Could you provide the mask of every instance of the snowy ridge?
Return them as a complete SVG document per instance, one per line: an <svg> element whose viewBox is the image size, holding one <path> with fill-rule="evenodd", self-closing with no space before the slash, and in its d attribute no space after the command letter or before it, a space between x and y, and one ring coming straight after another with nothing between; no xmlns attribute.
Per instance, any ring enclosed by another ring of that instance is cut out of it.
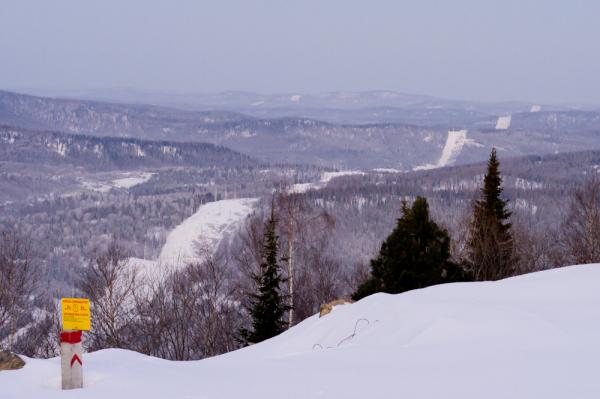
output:
<svg viewBox="0 0 600 399"><path fill-rule="evenodd" d="M24 370L0 372L0 396L12 399L55 398L73 397L89 399L137 397L146 399L163 398L338 398L351 399L407 397L413 399L427 398L496 399L566 398L591 399L600 397L600 381L597 377L597 367L600 351L597 335L600 330L600 264L555 269L495 282L446 284L396 295L376 294L351 305L340 306L323 318L314 315L278 337L228 354L200 361L172 362L149 357L134 352L112 349L84 355L84 390L60 392L59 359L40 360L28 359Z"/></svg>

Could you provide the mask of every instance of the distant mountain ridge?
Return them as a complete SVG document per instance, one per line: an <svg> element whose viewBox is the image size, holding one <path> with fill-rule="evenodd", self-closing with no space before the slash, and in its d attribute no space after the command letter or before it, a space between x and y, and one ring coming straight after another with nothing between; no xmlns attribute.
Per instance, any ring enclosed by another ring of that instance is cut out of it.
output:
<svg viewBox="0 0 600 399"><path fill-rule="evenodd" d="M490 104L475 108L468 103L453 102L439 103L425 96L405 97L398 95L397 104L405 104L408 108L361 108L332 111L326 108L306 108L302 111L330 117L322 119L342 119L338 124L300 116L268 117L255 117L228 110L204 111L190 111L147 105L137 105L35 97L0 91L0 124L42 130L57 131L103 137L118 137L175 142L205 142L220 145L270 163L310 164L345 169L393 168L406 171L418 168L484 161L492 147L496 147L502 156L538 155L600 148L600 112L589 110L550 110L535 108L536 112L522 112L524 104L507 104L507 108L484 109ZM241 99L247 101L255 99L251 94L232 92L223 94L217 99L227 105L227 97L233 97L232 104ZM357 101L361 105L376 103L349 94L338 101ZM464 137L453 146L449 131L466 130ZM375 98L395 98L396 94L388 92L372 92ZM440 162L444 151L452 153L451 162ZM351 120L376 121L372 123L353 123L345 121L349 114ZM302 98L290 97L287 102L302 103ZM327 105L328 97L320 103L315 95L314 104ZM264 116L278 115L264 108ZM498 130L498 117L506 117ZM290 108L281 108L283 115Z"/></svg>
<svg viewBox="0 0 600 399"><path fill-rule="evenodd" d="M223 147L207 143L185 143L162 141L151 141L132 138L98 137L80 135L51 131L39 131L0 125L0 161L52 165L71 165L90 170L126 169L144 167L185 166L206 167L256 165L257 161L248 156Z"/></svg>
<svg viewBox="0 0 600 399"><path fill-rule="evenodd" d="M330 122L358 124L369 123L387 123L412 124L428 126L477 120L490 115L528 111L533 104L524 102L492 102L488 103L460 100L444 99L426 95L410 94L387 90L349 91L335 91L309 94L292 92L275 94L268 94L245 91L228 91L213 93L167 93L130 89L106 89L102 90L66 91L51 92L52 94L75 99L92 99L100 101L123 103L144 103L198 111L219 109L241 113L259 118L295 117L317 119ZM559 109L555 107L544 106L544 109Z"/></svg>

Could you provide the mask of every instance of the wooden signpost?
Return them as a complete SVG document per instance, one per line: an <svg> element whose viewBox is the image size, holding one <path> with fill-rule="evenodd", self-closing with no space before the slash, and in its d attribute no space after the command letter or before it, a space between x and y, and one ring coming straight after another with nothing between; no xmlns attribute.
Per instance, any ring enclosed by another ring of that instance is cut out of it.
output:
<svg viewBox="0 0 600 399"><path fill-rule="evenodd" d="M83 388L83 362L82 337L82 330L91 330L90 311L89 300L84 298L61 298L61 309L62 331L60 335L61 366L62 384L62 389L70 389Z"/></svg>

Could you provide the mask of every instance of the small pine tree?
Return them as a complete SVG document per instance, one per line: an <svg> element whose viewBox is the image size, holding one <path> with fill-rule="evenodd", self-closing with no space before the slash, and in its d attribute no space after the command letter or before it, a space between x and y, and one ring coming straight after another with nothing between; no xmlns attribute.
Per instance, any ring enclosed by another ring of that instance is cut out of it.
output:
<svg viewBox="0 0 600 399"><path fill-rule="evenodd" d="M256 293L250 295L248 311L252 319L252 330L242 329L240 334L244 343L249 344L257 343L273 337L284 331L287 325L284 319L285 312L289 310L289 306L285 302L285 297L281 292L280 286L284 281L281 274L278 262L278 237L276 233L276 220L272 210L270 218L267 222L264 238L264 250L263 261L260 265L260 271L252 277L258 288Z"/></svg>
<svg viewBox="0 0 600 399"><path fill-rule="evenodd" d="M467 244L467 263L473 273L475 281L494 280L510 276L514 273L513 239L509 220L511 213L507 208L507 201L501 198L502 190L502 178L500 174L496 150L492 149L487 168L482 189L482 198L474 203Z"/></svg>
<svg viewBox="0 0 600 399"><path fill-rule="evenodd" d="M397 293L441 283L469 280L469 276L462 268L449 260L450 254L450 238L446 230L442 229L430 218L427 200L422 197L417 197L410 209L405 201L401 204L402 217L398 219L396 227L383 243L378 256L371 261L371 277L365 283L360 286L352 298L357 300L376 292Z"/></svg>

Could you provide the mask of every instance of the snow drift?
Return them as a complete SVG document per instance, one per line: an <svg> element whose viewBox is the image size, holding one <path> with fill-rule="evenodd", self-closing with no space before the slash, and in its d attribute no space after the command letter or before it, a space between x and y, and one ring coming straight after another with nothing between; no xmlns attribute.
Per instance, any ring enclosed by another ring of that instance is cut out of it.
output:
<svg viewBox="0 0 600 399"><path fill-rule="evenodd" d="M259 398L550 398L600 398L600 380L597 376L597 366L600 361L600 265L583 265L536 273L497 282L447 284L397 295L376 294L351 305L340 306L323 318L311 317L282 335L258 345L203 361L185 362L170 362L123 350L106 350L86 355L84 359L86 389L64 393L59 390L59 359L40 360L28 359L25 369L0 373L0 397L5 398Z"/></svg>

